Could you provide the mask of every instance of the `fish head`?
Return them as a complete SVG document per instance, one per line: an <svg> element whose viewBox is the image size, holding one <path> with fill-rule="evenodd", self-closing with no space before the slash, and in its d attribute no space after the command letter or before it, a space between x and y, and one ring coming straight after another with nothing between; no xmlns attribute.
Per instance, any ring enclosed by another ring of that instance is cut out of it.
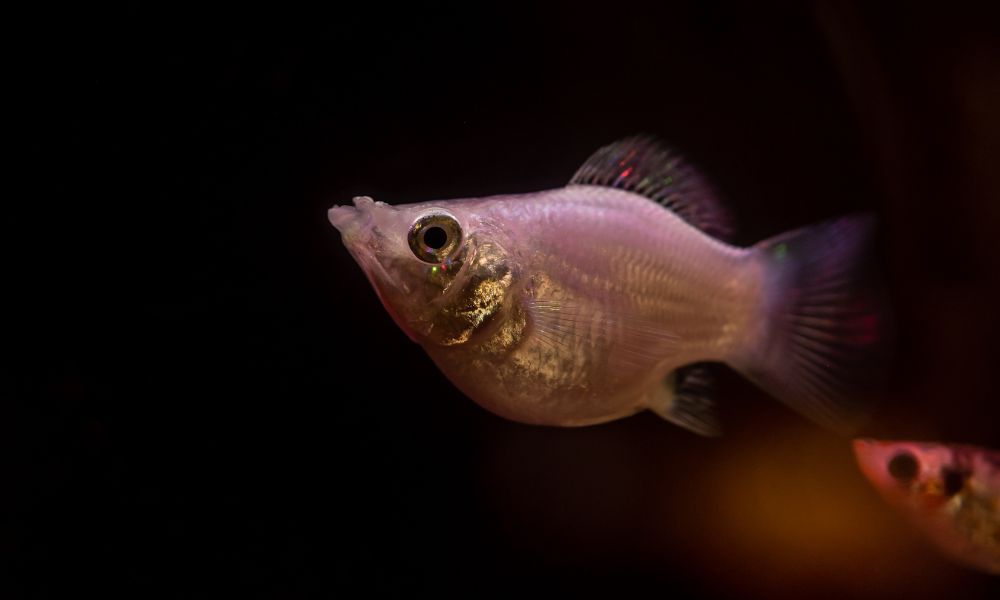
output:
<svg viewBox="0 0 1000 600"><path fill-rule="evenodd" d="M450 345L464 343L504 311L515 277L502 229L476 209L474 202L448 201L393 206L365 197L355 197L352 206L335 206L328 211L329 220L340 232L345 246L364 272L384 306L397 324L411 339L421 344Z"/></svg>
<svg viewBox="0 0 1000 600"><path fill-rule="evenodd" d="M887 441L867 439L856 439L853 443L856 458L862 472L888 502L910 513L924 513L938 510L964 489L969 473L960 465L956 464L954 453L947 445L907 441Z"/></svg>

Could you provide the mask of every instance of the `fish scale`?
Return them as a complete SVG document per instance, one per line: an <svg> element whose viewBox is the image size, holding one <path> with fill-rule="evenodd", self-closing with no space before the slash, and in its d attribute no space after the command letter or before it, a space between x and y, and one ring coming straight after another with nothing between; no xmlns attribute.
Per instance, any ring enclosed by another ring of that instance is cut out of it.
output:
<svg viewBox="0 0 1000 600"><path fill-rule="evenodd" d="M703 300L704 295L720 293L719 279L726 279L726 271L739 267L736 263L746 255L741 249L721 247L705 236L706 246L722 250L725 262L704 260L696 262L689 260L683 245L676 253L659 241L659 237L647 236L650 242L648 249L641 247L642 239L635 245L622 248L622 255L611 253L612 258L604 265L585 256L580 257L591 273L597 273L598 277L611 277L608 273L622 272L613 302L625 296L667 307L672 311L690 311L692 315L705 314L691 303ZM626 204L622 213L629 215L627 205L635 202L635 197L621 194L614 190L595 187L589 194L591 203ZM584 224L593 245L601 245L600 235L605 230L615 237L620 229L620 223L604 221L599 229L589 221ZM572 198L567 202L560 198L547 195L541 198L523 200L530 203L550 201L569 212L568 220L576 219ZM646 233L651 230L669 237L671 223L644 223L641 232ZM562 227L553 211L549 211L551 220L546 224L558 230ZM546 242L546 253L556 253L562 250L556 243ZM561 256L572 256L582 254L572 246ZM516 212L512 211L506 218L516 218ZM594 290L579 289L578 293L589 293ZM652 212L663 220L660 210ZM699 277L699 268L706 272ZM640 204L649 204L640 198Z"/></svg>

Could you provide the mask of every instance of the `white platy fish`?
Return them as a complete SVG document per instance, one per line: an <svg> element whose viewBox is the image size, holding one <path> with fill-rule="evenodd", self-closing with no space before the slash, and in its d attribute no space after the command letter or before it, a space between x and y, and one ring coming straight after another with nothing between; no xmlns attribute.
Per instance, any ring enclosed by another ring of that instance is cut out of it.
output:
<svg viewBox="0 0 1000 600"><path fill-rule="evenodd" d="M874 223L869 216L852 216L784 234L744 249L724 243L730 220L705 180L676 154L641 136L602 148L584 164L566 187L534 193L391 206L362 196L351 206L332 207L327 215L398 325L423 348L456 386L482 406L502 416L525 423L572 426L602 423L647 409L705 436L719 433L710 395L710 377L698 363L723 361L808 418L842 432L853 429L864 412L852 394L858 375L868 370L881 344L883 318L868 287L860 283L859 272Z"/></svg>

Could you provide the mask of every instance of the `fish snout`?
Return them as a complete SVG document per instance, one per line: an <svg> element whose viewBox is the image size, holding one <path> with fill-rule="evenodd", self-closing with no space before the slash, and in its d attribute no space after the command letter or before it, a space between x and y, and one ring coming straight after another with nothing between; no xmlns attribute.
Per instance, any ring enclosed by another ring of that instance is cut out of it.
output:
<svg viewBox="0 0 1000 600"><path fill-rule="evenodd" d="M375 202L369 197L355 197L353 200L354 206L334 206L328 210L328 218L332 225L339 230L345 239L354 236L365 228L371 220L371 208Z"/></svg>

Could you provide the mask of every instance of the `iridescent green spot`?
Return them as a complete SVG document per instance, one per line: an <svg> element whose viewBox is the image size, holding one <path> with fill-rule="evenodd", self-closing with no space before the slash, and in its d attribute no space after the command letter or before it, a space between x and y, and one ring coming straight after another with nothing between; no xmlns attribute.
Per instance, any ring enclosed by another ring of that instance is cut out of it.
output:
<svg viewBox="0 0 1000 600"><path fill-rule="evenodd" d="M787 248L787 244L783 243L779 243L774 247L773 252L774 259L781 260L786 257L788 249Z"/></svg>

